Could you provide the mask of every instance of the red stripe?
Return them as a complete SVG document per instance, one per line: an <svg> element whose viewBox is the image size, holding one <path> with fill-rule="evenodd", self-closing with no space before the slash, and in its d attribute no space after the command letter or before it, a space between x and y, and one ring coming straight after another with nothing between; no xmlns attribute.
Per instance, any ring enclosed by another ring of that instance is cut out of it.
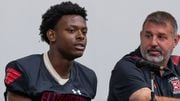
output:
<svg viewBox="0 0 180 101"><path fill-rule="evenodd" d="M18 76L22 75L21 74L21 73L13 68L9 68L8 67L7 72L10 72Z"/></svg>
<svg viewBox="0 0 180 101"><path fill-rule="evenodd" d="M7 75L6 78L6 82L8 82L8 84L12 82L13 82L13 80L17 79L13 77L12 77L9 75Z"/></svg>
<svg viewBox="0 0 180 101"><path fill-rule="evenodd" d="M8 68L6 72L5 83L8 85L12 84L12 83L20 77L21 77L22 74L18 71L13 68Z"/></svg>
<svg viewBox="0 0 180 101"><path fill-rule="evenodd" d="M175 65L180 65L179 63L180 59L180 56L174 55L173 57L172 55L172 60Z"/></svg>
<svg viewBox="0 0 180 101"><path fill-rule="evenodd" d="M7 73L7 77L9 77L15 79L19 77L19 76L12 73Z"/></svg>

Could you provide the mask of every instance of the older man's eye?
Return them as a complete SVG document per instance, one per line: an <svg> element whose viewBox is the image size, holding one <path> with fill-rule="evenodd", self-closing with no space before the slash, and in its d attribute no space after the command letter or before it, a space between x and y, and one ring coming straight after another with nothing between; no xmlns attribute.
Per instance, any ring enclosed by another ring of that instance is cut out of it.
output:
<svg viewBox="0 0 180 101"><path fill-rule="evenodd" d="M163 40L167 39L167 37L162 35L160 35L159 34L158 39Z"/></svg>
<svg viewBox="0 0 180 101"><path fill-rule="evenodd" d="M150 34L145 34L144 37L149 39L150 38L153 36Z"/></svg>

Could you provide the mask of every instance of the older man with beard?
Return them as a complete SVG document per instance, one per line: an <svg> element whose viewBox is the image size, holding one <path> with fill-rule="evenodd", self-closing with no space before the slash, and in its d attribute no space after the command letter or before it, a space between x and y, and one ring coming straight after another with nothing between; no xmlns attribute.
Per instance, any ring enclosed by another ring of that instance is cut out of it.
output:
<svg viewBox="0 0 180 101"><path fill-rule="evenodd" d="M141 42L139 48L129 54L125 55L116 65L112 72L110 83L110 87L109 92L108 101L149 101L154 99L158 101L180 101L180 65L173 63L173 58L171 54L178 43L180 37L177 33L178 26L176 20L172 15L167 12L161 11L156 11L147 16L143 24L142 30L140 33L140 38ZM152 82L151 75L152 71L154 75L154 79ZM164 67L158 70L157 67ZM154 94L152 94L152 89ZM152 69L155 68L157 69Z"/></svg>

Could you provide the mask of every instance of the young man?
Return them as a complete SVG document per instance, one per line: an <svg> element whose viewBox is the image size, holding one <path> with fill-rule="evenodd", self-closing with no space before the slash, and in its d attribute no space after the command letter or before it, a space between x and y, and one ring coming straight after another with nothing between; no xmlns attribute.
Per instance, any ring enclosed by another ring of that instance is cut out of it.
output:
<svg viewBox="0 0 180 101"><path fill-rule="evenodd" d="M141 43L139 48L127 55L122 58L116 65L112 73L110 83L110 87L109 92L108 101L149 101L154 98L158 101L180 101L180 65L177 64L177 58L173 64L173 59L175 59L171 55L178 42L180 38L180 35L177 34L177 29L178 27L176 21L172 15L166 12L162 11L154 12L147 16L146 20L144 22L140 36ZM154 84L151 80L151 73L154 73L155 77L154 80ZM151 95L151 90L154 91L155 96ZM159 67L163 67L161 71Z"/></svg>
<svg viewBox="0 0 180 101"><path fill-rule="evenodd" d="M40 33L42 40L49 44L49 50L47 53L36 55L32 55L19 59L13 61L8 64L6 68L6 73L5 82L6 88L5 97L7 101L90 101L94 98L96 94L97 80L95 73L90 69L83 65L73 60L82 56L86 46L87 40L86 34L88 29L86 25L86 10L75 3L69 2L62 2L62 3L50 7L47 11L42 17L42 22L40 28Z"/></svg>

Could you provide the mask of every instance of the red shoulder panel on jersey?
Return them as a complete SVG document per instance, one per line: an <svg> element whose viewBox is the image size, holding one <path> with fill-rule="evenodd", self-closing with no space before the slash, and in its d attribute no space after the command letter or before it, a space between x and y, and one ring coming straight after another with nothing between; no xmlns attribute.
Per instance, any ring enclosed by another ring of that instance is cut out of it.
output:
<svg viewBox="0 0 180 101"><path fill-rule="evenodd" d="M172 59L173 63L176 65L180 65L180 56L174 55L173 54Z"/></svg>
<svg viewBox="0 0 180 101"><path fill-rule="evenodd" d="M8 85L12 84L12 83L20 77L21 77L22 73L17 70L13 68L8 68L6 72L5 83Z"/></svg>

